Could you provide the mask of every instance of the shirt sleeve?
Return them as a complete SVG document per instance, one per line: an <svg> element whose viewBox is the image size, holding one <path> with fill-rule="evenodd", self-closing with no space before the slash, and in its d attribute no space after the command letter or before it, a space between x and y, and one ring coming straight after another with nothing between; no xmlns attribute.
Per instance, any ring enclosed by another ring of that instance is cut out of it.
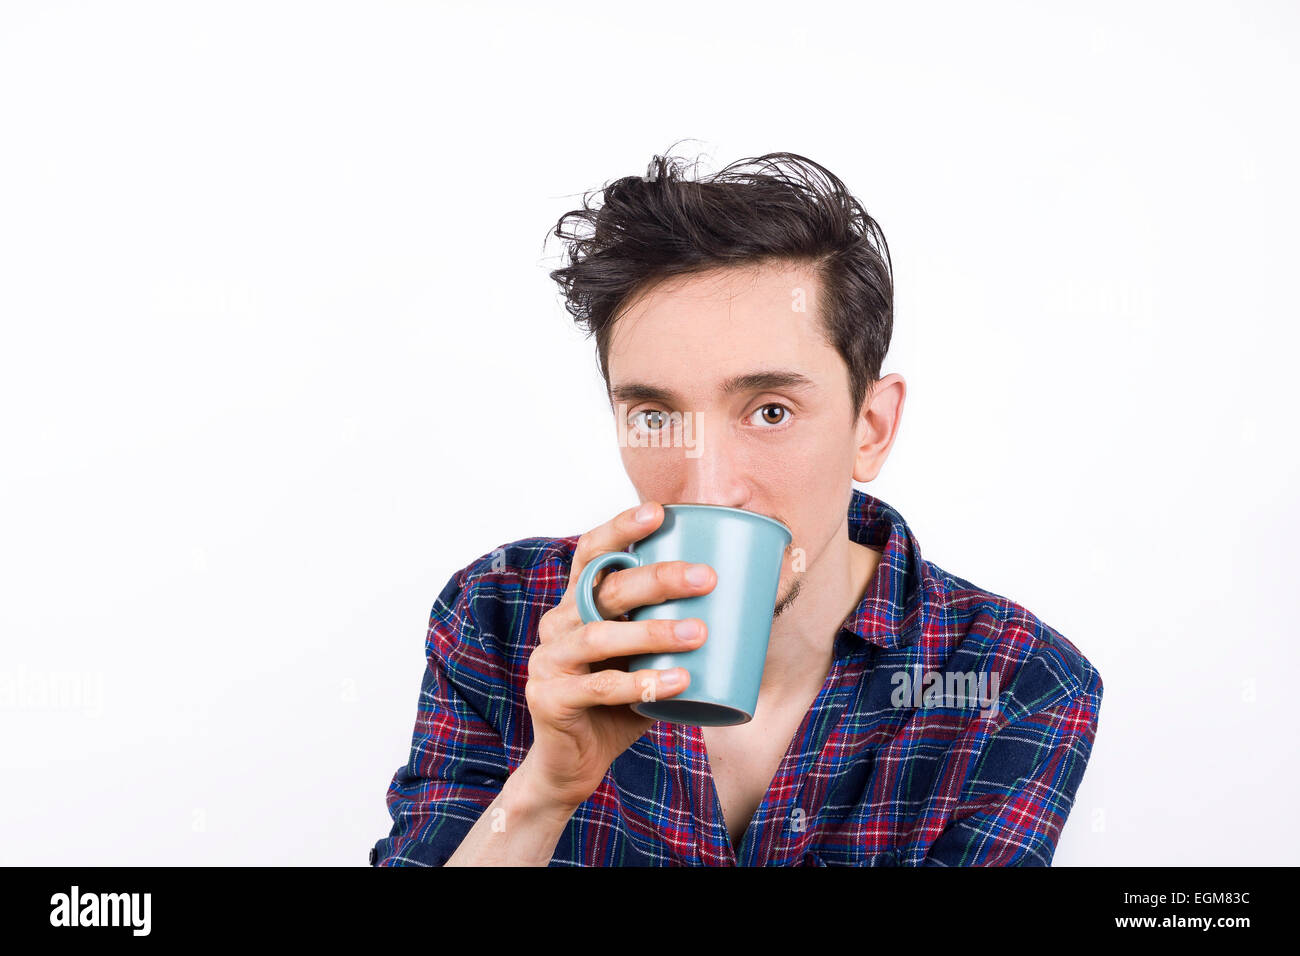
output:
<svg viewBox="0 0 1300 956"><path fill-rule="evenodd" d="M372 866L441 866L452 855L477 820L501 791L510 769L501 734L484 715L492 701L504 693L499 661L482 643L474 611L472 584L467 584L469 568L454 574L433 606L426 645L426 661L408 764L397 770L387 791L387 807L394 824L388 837L377 841L370 853Z"/></svg>
<svg viewBox="0 0 1300 956"><path fill-rule="evenodd" d="M1060 834L1071 808L1095 739L1103 687L1099 674L1091 669L1088 683L1065 701L1030 714L993 734L962 788L962 797L949 823L931 845L921 864L929 866L1050 866Z"/></svg>

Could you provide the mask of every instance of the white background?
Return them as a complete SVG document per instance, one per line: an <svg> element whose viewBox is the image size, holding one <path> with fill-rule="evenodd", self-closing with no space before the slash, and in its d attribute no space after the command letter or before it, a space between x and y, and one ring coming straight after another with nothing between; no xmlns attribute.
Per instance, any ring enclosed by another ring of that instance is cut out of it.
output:
<svg viewBox="0 0 1300 956"><path fill-rule="evenodd" d="M910 383L900 438L872 493L900 510L936 564L1023 604L1070 639L1099 667L1106 687L1096 747L1056 856L1056 864L1288 863L1294 860L1297 472L1294 377L1300 15L1291 3L663 4L227 3L7 3L0 7L0 389L3 429L0 499L0 864L357 864L389 828L384 791L409 752L431 602L454 571L507 540L580 533L633 503L593 356L547 275L562 247L546 233L586 190L634 174L673 143L709 170L771 150L801 152L840 175L883 226L896 263L896 334L886 367Z"/></svg>

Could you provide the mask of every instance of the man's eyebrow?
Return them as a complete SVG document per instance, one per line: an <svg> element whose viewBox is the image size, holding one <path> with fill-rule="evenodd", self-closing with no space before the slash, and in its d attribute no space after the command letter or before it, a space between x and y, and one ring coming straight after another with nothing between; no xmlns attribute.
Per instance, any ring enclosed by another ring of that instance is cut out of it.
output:
<svg viewBox="0 0 1300 956"><path fill-rule="evenodd" d="M780 389L815 390L817 386L813 380L798 371L778 369L751 372L738 375L726 380L722 385L722 394L729 395L752 391L762 391ZM610 391L612 402L625 402L629 404L644 401L658 402L673 405L679 404L678 396L669 388L649 383L629 382L613 386Z"/></svg>

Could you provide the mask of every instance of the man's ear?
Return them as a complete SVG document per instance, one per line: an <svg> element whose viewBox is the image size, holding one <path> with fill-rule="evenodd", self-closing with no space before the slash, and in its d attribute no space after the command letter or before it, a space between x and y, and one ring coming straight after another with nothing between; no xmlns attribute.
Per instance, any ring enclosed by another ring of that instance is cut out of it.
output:
<svg viewBox="0 0 1300 956"><path fill-rule="evenodd" d="M859 482L869 482L877 477L887 458L900 426L907 386L901 375L894 373L879 379L868 392L855 424L855 439L856 451L853 479Z"/></svg>

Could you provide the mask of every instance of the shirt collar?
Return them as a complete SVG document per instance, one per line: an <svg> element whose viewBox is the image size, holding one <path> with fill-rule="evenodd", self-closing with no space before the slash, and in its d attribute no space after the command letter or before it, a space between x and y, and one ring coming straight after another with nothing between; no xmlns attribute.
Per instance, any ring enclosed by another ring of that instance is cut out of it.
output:
<svg viewBox="0 0 1300 956"><path fill-rule="evenodd" d="M849 535L852 540L882 553L879 563L856 610L844 621L840 632L870 644L893 650L908 646L918 639L929 613L930 592L937 584L922 557L919 545L900 513L885 502L855 488L848 511Z"/></svg>

